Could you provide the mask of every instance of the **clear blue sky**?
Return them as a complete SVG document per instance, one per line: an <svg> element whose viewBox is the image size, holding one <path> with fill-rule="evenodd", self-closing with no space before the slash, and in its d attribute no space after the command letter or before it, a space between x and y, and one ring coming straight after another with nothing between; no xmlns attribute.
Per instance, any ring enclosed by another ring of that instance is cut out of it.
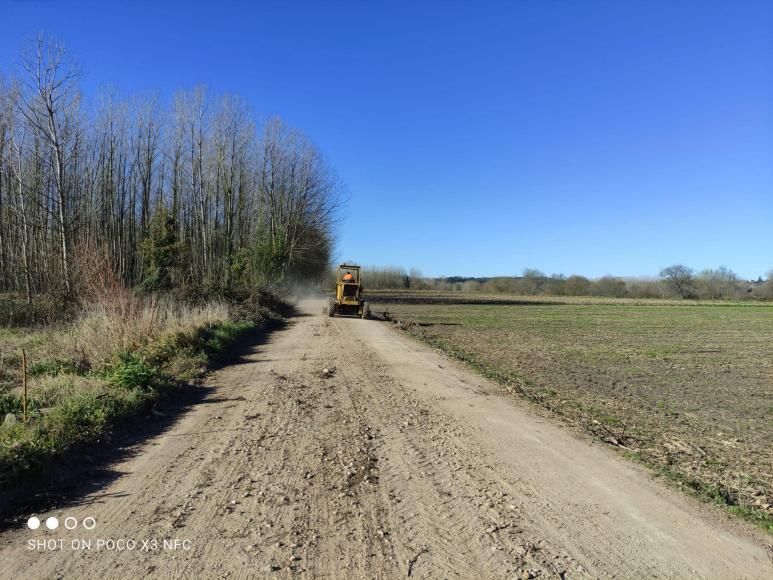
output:
<svg viewBox="0 0 773 580"><path fill-rule="evenodd" d="M8 70L24 40L43 30L61 38L84 67L84 90L93 97L98 86L112 84L127 92L156 89L166 98L175 90L205 83L215 92L235 92L247 98L260 115L278 115L308 134L325 152L350 191L336 256L372 264L414 266L428 275L511 275L530 265L551 273L581 273L590 276L656 274L661 267L679 261L699 269L726 264L745 277L757 277L773 267L773 1L639 1L381 2L365 1L243 2L101 2L0 0L0 69Z"/></svg>

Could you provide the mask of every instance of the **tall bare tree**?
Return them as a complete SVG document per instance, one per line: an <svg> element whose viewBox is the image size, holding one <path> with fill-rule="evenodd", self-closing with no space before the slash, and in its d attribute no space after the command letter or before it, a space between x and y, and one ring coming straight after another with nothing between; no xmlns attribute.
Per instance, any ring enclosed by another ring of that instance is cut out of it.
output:
<svg viewBox="0 0 773 580"><path fill-rule="evenodd" d="M77 87L79 72L77 67L66 60L64 47L56 41L39 36L32 47L21 58L23 94L18 102L19 110L29 125L49 148L49 162L52 168L56 210L60 240L62 273L66 294L71 293L69 255L70 230L68 205L71 181L69 173L75 154L80 131L79 118L80 94Z"/></svg>
<svg viewBox="0 0 773 580"><path fill-rule="evenodd" d="M690 268L681 264L675 264L661 270L660 275L662 280L673 290L675 294L681 298L687 298L691 296L694 290L694 271Z"/></svg>

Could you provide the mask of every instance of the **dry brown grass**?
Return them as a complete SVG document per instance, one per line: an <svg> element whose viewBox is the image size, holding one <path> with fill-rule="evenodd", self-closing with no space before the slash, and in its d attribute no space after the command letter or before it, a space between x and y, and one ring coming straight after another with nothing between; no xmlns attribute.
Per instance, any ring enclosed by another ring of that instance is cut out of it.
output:
<svg viewBox="0 0 773 580"><path fill-rule="evenodd" d="M189 331L196 328L209 327L229 320L229 312L226 303L214 302L201 306L178 304L170 300L145 299L136 301L128 308L124 305L117 309L97 303L89 307L75 323L57 336L59 344L51 350L72 358L84 358L93 366L100 366L107 363L116 352L131 352L165 335Z"/></svg>

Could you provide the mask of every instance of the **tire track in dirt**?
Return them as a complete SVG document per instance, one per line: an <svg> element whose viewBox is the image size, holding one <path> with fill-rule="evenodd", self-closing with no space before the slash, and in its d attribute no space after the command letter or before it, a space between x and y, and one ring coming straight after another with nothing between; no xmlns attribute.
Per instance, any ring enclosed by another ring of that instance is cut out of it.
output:
<svg viewBox="0 0 773 580"><path fill-rule="evenodd" d="M357 364L369 367L369 384L357 392L370 394L373 419L386 434L381 451L384 457L382 476L386 503L390 504L390 537L400 544L398 548L405 573L415 577L499 577L503 574L525 576L568 574L569 569L578 575L584 569L572 557L548 546L544 540L534 540L521 536L525 530L517 523L514 504L508 502L507 484L486 479L485 450L471 450L469 443L473 431L421 402L392 378L380 357L368 347L361 345L353 351L347 348L340 357L346 368L356 368Z"/></svg>

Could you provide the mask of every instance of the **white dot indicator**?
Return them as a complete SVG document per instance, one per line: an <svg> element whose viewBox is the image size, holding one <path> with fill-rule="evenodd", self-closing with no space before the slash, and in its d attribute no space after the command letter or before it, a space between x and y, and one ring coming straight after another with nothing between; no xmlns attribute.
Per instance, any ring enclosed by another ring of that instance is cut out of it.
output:
<svg viewBox="0 0 773 580"><path fill-rule="evenodd" d="M50 530L54 530L58 528L59 524L59 520L55 517L49 517L46 521L46 527Z"/></svg>
<svg viewBox="0 0 773 580"><path fill-rule="evenodd" d="M77 526L77 519L73 517L67 517L64 521L64 525L66 529L71 530L75 529Z"/></svg>
<svg viewBox="0 0 773 580"><path fill-rule="evenodd" d="M94 529L96 525L96 523L95 518L89 516L89 517L84 518L83 523L83 527L89 530Z"/></svg>
<svg viewBox="0 0 773 580"><path fill-rule="evenodd" d="M39 528L41 523L38 517L30 517L28 520L27 524L30 529L35 530Z"/></svg>

